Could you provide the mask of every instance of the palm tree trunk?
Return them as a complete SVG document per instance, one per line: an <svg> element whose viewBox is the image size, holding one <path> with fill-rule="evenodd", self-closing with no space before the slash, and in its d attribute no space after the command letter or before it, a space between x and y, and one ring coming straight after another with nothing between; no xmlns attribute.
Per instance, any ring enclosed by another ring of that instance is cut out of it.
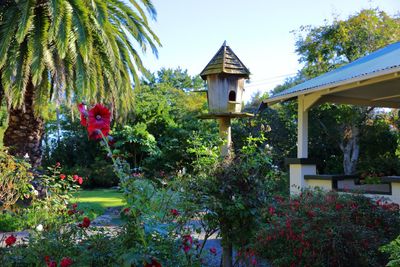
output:
<svg viewBox="0 0 400 267"><path fill-rule="evenodd" d="M34 116L33 102L34 94L34 87L31 80L28 81L26 90L24 103L22 107L17 109L9 108L8 112L9 116L8 123L8 127L5 132L3 142L5 146L9 147L9 152L14 155L22 157L29 155L29 160L33 167L40 166L42 157L41 142L42 136L44 132L44 124L43 119Z"/></svg>

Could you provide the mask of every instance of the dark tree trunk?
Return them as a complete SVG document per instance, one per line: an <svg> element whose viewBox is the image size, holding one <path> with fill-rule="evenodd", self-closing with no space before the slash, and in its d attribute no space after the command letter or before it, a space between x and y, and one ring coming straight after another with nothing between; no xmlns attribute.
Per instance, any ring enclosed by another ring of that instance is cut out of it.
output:
<svg viewBox="0 0 400 267"><path fill-rule="evenodd" d="M5 132L3 142L5 146L9 147L9 152L12 154L20 157L29 156L29 160L33 167L40 166L42 157L41 142L42 136L44 132L44 123L42 118L38 118L34 116L33 102L34 94L34 87L30 79L27 85L23 107L16 109L10 108L8 112L9 114L8 127Z"/></svg>

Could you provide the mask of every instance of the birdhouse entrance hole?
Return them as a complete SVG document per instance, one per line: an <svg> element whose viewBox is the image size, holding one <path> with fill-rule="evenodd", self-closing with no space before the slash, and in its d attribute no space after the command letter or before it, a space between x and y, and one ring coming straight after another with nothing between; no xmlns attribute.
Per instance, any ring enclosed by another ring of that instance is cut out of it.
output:
<svg viewBox="0 0 400 267"><path fill-rule="evenodd" d="M229 101L231 101L235 102L236 100L236 92L234 91L230 91L229 94Z"/></svg>

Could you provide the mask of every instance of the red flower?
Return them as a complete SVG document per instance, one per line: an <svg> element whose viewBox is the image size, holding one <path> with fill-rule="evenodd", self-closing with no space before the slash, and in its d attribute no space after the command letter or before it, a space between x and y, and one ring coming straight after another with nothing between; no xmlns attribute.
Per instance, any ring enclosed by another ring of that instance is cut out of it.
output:
<svg viewBox="0 0 400 267"><path fill-rule="evenodd" d="M13 235L11 235L5 239L6 246L12 246L16 241L17 240L15 236Z"/></svg>
<svg viewBox="0 0 400 267"><path fill-rule="evenodd" d="M80 178L79 177L78 175L73 175L73 180L76 181Z"/></svg>
<svg viewBox="0 0 400 267"><path fill-rule="evenodd" d="M271 216L275 214L275 208L271 206L270 208L269 206L269 213Z"/></svg>
<svg viewBox="0 0 400 267"><path fill-rule="evenodd" d="M178 210L176 209L171 209L170 212L171 215L175 216L179 216L180 214Z"/></svg>
<svg viewBox="0 0 400 267"><path fill-rule="evenodd" d="M81 117L81 125L86 127L87 125L87 121L88 113L86 109L86 106L82 103L78 105L78 109L80 113Z"/></svg>
<svg viewBox="0 0 400 267"><path fill-rule="evenodd" d="M83 178L81 177L79 177L77 181L80 186L83 182Z"/></svg>
<svg viewBox="0 0 400 267"><path fill-rule="evenodd" d="M84 217L82 223L78 224L79 227L83 228L87 228L89 227L91 222L89 218L88 217Z"/></svg>
<svg viewBox="0 0 400 267"><path fill-rule="evenodd" d="M337 203L335 206L336 211L337 210L341 210L344 206L341 204Z"/></svg>
<svg viewBox="0 0 400 267"><path fill-rule="evenodd" d="M274 196L274 198L278 203L282 203L284 200L284 198L280 196Z"/></svg>
<svg viewBox="0 0 400 267"><path fill-rule="evenodd" d="M61 166L60 162L56 162L55 167L57 168Z"/></svg>
<svg viewBox="0 0 400 267"><path fill-rule="evenodd" d="M126 207L128 208L124 208L123 210L123 213L126 215L128 215L130 211L130 208Z"/></svg>
<svg viewBox="0 0 400 267"><path fill-rule="evenodd" d="M193 240L191 236L189 235L184 235L183 237L182 235L183 243L183 249L186 254L189 250L190 250L193 243Z"/></svg>
<svg viewBox="0 0 400 267"><path fill-rule="evenodd" d="M75 203L73 205L72 203L72 208L75 209L79 206L77 205L79 204Z"/></svg>
<svg viewBox="0 0 400 267"><path fill-rule="evenodd" d="M57 267L57 262L53 261L49 261L48 263L47 261L47 266L50 267Z"/></svg>
<svg viewBox="0 0 400 267"><path fill-rule="evenodd" d="M60 174L60 179L63 180L67 177L66 176L65 174Z"/></svg>
<svg viewBox="0 0 400 267"><path fill-rule="evenodd" d="M162 267L162 266L157 260L153 259L152 259L150 263L148 263L146 262L144 266L145 267Z"/></svg>
<svg viewBox="0 0 400 267"><path fill-rule="evenodd" d="M217 253L217 249L215 247L211 247L213 248L210 248L210 253L214 255L218 254Z"/></svg>
<svg viewBox="0 0 400 267"><path fill-rule="evenodd" d="M77 212L74 210L68 210L67 214L71 216Z"/></svg>
<svg viewBox="0 0 400 267"><path fill-rule="evenodd" d="M315 216L315 212L310 210L306 212L307 216L310 218L316 217Z"/></svg>
<svg viewBox="0 0 400 267"><path fill-rule="evenodd" d="M64 259L63 257L60 263L60 267L68 267L72 265L73 263L72 259L68 257L64 257Z"/></svg>
<svg viewBox="0 0 400 267"><path fill-rule="evenodd" d="M104 136L108 136L110 129L111 118L111 114L109 110L104 106L100 104L96 104L93 108L89 110L88 115L89 120L88 122L88 126L89 138L92 139L101 139L102 137L101 132Z"/></svg>

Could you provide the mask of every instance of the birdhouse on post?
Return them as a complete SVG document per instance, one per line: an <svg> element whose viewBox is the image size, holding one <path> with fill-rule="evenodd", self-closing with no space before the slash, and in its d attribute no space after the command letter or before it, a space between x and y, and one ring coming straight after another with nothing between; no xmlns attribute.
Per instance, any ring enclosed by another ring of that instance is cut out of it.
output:
<svg viewBox="0 0 400 267"><path fill-rule="evenodd" d="M246 79L249 79L250 72L226 43L225 41L222 46L200 74L203 80L207 81L208 88L207 93L207 98L209 110L209 114L205 114L199 117L205 119L218 119L219 123L221 137L227 142L221 148L221 155L225 157L230 155L231 139L231 134L230 119L240 117L252 117L253 114L242 112L242 105L244 89L244 83Z"/></svg>

